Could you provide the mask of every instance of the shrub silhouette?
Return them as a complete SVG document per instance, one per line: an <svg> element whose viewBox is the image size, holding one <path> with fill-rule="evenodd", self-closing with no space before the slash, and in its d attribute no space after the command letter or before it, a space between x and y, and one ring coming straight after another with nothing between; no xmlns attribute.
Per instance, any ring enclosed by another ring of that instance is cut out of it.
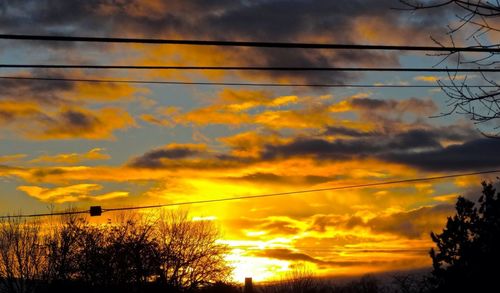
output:
<svg viewBox="0 0 500 293"><path fill-rule="evenodd" d="M433 263L433 278L437 292L496 292L498 269L500 262L500 194L496 192L492 185L483 182L483 191L478 200L478 206L472 201L459 196L456 205L456 214L448 219L446 226L440 234L431 233L431 238L436 245L437 249L431 249L430 253Z"/></svg>

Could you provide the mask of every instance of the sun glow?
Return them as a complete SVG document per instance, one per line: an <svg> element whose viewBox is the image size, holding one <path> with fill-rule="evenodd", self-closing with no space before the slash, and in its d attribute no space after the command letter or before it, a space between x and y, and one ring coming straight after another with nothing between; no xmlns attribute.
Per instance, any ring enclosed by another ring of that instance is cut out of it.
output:
<svg viewBox="0 0 500 293"><path fill-rule="evenodd" d="M252 257L246 256L247 251L243 249L234 249L226 258L234 268L232 277L235 282L243 282L246 277L251 277L254 281L258 282L275 280L285 273L289 271L291 262L286 261L261 257Z"/></svg>

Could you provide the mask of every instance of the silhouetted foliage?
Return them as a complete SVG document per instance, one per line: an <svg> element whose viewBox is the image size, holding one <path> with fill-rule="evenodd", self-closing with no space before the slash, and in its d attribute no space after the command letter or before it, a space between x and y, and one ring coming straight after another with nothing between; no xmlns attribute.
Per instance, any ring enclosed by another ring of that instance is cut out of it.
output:
<svg viewBox="0 0 500 293"><path fill-rule="evenodd" d="M405 293L421 293L432 292L434 288L430 277L428 273L422 274L415 273L411 274L406 274L400 273L393 276L392 282L394 286L394 292Z"/></svg>
<svg viewBox="0 0 500 293"><path fill-rule="evenodd" d="M478 201L479 206L467 199L459 196L456 206L456 214L448 219L446 226L441 234L431 233L431 237L438 249L431 249L430 253L433 263L433 273L438 292L496 292L495 288L498 284L498 267L500 263L500 194L496 192L492 185L483 182L483 188L482 195Z"/></svg>

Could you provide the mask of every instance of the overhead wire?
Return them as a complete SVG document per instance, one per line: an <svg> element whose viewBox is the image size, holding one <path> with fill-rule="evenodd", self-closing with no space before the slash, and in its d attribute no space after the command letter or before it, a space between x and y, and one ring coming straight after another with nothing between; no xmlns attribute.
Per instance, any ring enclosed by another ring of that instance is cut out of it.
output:
<svg viewBox="0 0 500 293"><path fill-rule="evenodd" d="M330 83L260 83L232 82L209 82L193 81L157 80L142 80L120 79L100 79L72 78L50 77L36 77L14 76L0 76L0 80L23 80L30 81L73 82L96 83L116 83L139 84L189 85L216 86L244 86L267 87L309 87L354 88L439 88L448 86L446 85L427 85L405 84L348 84L340 83L336 84ZM467 85L464 87L473 88L496 88L500 87L499 85L475 85Z"/></svg>
<svg viewBox="0 0 500 293"><path fill-rule="evenodd" d="M279 67L257 66L188 66L166 65L108 65L74 64L0 64L0 68L31 68L54 69L95 69L99 70L103 69L128 70L210 70L233 71L333 71L356 72L477 72L500 72L500 68L426 68L374 67Z"/></svg>
<svg viewBox="0 0 500 293"><path fill-rule="evenodd" d="M397 45L379 45L357 44L314 43L294 42L274 42L252 41L228 41L206 40L186 40L172 39L148 38L101 37L71 36L39 35L14 34L0 34L0 39L30 41L45 41L68 42L114 43L145 44L179 45L202 46L242 47L273 48L300 49L326 49L349 50L362 50L417 51L450 52L477 52L500 53L500 47L499 45L485 46L452 47L446 46L419 46Z"/></svg>

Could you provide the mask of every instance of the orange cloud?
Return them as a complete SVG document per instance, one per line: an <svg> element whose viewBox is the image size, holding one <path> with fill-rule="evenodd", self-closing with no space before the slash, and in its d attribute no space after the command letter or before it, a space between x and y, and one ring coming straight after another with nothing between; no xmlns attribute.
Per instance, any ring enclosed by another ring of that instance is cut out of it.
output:
<svg viewBox="0 0 500 293"><path fill-rule="evenodd" d="M418 76L414 77L414 80L419 81L430 83L435 83L441 80L445 80L449 78L448 77L429 75L424 75L422 76ZM457 81L467 79L465 78L470 79L474 77L470 75L469 76L465 75L464 75L454 75L452 79Z"/></svg>
<svg viewBox="0 0 500 293"><path fill-rule="evenodd" d="M105 82L101 83L76 83L72 89L61 95L69 100L73 100L85 103L96 101L105 101L128 100L140 94L146 94L150 93L150 90L146 88L142 88L125 83L117 83Z"/></svg>
<svg viewBox="0 0 500 293"><path fill-rule="evenodd" d="M324 106L322 101L323 97L316 98L312 97L304 97L301 102L299 97L292 95L274 96L272 92L265 91L245 90L228 90L227 89L218 93L217 99L210 105L194 109L188 112L176 114L172 111L167 115L163 115L163 117L173 115L169 122L159 114L158 118L150 116L143 116L144 119L156 124L165 125L170 125L172 120L178 123L187 124L203 125L212 124L223 124L237 126L252 124L261 125L268 128L278 129L287 128L316 128L324 126L335 121L330 115L328 108ZM249 111L259 108L257 111Z"/></svg>
<svg viewBox="0 0 500 293"><path fill-rule="evenodd" d="M176 117L176 121L182 123L188 123L198 125L217 124L236 125L247 124L252 122L251 116L246 113L242 113L236 110L226 108L215 105L216 106L210 106L193 110L181 115Z"/></svg>
<svg viewBox="0 0 500 293"><path fill-rule="evenodd" d="M216 104L226 105L230 109L237 111L241 111L248 110L252 108L260 106L271 107L278 107L283 106L295 103L299 100L297 96L285 96L273 97L272 92L265 91L245 90L239 90L225 89L219 93L219 102Z"/></svg>
<svg viewBox="0 0 500 293"><path fill-rule="evenodd" d="M231 154L235 156L246 157L258 157L258 156L262 150L262 147L266 144L272 144L285 143L287 140L279 136L278 134L270 132L268 133L260 133L251 131L247 132L239 133L233 136L219 138L218 140L222 142L231 148Z"/></svg>
<svg viewBox="0 0 500 293"><path fill-rule="evenodd" d="M37 104L32 102L16 101L0 101L0 122L7 123L15 122L18 118L23 118L21 119L33 117L41 114L41 110Z"/></svg>

